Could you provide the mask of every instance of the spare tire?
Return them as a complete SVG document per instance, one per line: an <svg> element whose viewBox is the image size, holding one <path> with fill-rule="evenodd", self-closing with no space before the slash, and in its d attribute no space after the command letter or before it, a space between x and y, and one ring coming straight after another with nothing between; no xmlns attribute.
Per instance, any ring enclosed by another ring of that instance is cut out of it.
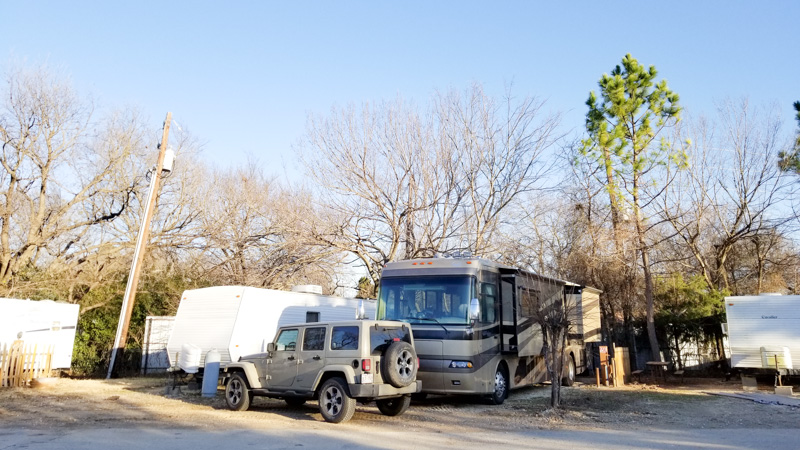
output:
<svg viewBox="0 0 800 450"><path fill-rule="evenodd" d="M393 386L399 388L406 387L415 381L417 372L417 356L412 345L404 341L394 341L385 351L381 361L381 372L383 379Z"/></svg>

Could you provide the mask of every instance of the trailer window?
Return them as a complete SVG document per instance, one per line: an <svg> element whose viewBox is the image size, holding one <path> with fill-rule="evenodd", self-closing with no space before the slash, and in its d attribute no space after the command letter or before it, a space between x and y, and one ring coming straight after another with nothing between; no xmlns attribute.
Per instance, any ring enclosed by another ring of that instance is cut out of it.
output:
<svg viewBox="0 0 800 450"><path fill-rule="evenodd" d="M358 350L359 331L359 327L355 326L341 326L333 328L331 343L331 350Z"/></svg>
<svg viewBox="0 0 800 450"><path fill-rule="evenodd" d="M305 329L304 333L303 346L303 351L320 351L324 349L325 329L324 327L317 327L313 328L309 328Z"/></svg>

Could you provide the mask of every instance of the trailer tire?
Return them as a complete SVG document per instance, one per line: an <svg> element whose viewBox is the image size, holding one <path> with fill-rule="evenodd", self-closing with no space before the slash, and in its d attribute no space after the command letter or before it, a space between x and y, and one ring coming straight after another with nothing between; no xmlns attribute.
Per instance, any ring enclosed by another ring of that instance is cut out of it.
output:
<svg viewBox="0 0 800 450"><path fill-rule="evenodd" d="M384 379L397 388L402 388L408 386L415 381L417 372L417 356L412 345L404 341L394 341L386 350L381 360L381 373Z"/></svg>
<svg viewBox="0 0 800 450"><path fill-rule="evenodd" d="M494 391L490 396L490 400L492 404L499 405L503 403L508 396L509 386L509 379L508 372L504 365L500 363L496 370L494 381Z"/></svg>
<svg viewBox="0 0 800 450"><path fill-rule="evenodd" d="M397 416L403 414L408 408L412 398L408 395L394 398L376 400L376 405L382 414L388 416Z"/></svg>
<svg viewBox="0 0 800 450"><path fill-rule="evenodd" d="M574 357L571 353L568 357L568 364L566 369L567 373L565 375L562 380L562 385L567 386L573 386L575 381L576 371L576 366Z"/></svg>
<svg viewBox="0 0 800 450"><path fill-rule="evenodd" d="M251 394L246 381L242 374L237 372L232 375L225 389L225 398L227 407L232 410L237 411L243 411L249 408L251 401Z"/></svg>

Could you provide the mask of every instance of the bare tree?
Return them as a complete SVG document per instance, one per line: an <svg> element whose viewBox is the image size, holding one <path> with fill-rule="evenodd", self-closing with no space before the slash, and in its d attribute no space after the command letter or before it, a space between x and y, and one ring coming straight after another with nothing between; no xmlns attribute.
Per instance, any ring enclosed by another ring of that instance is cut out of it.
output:
<svg viewBox="0 0 800 450"><path fill-rule="evenodd" d="M435 97L431 113L421 114L400 101L334 111L329 118L310 118L306 141L299 151L317 186L317 195L331 226L314 230L319 243L355 256L366 268L373 282L377 283L383 264L400 257L432 256L439 251L469 250L478 255L489 255L496 250L494 241L511 205L524 193L541 187L542 177L549 167L541 157L556 138L557 116L544 116L540 111L542 103L529 98L517 102L509 96L500 103L486 96L481 87L475 86L463 94L451 93Z"/></svg>
<svg viewBox="0 0 800 450"><path fill-rule="evenodd" d="M710 288L732 291L732 285L727 267L727 261L734 247L741 241L755 239L763 243L762 235L771 233L785 224L788 219L780 211L780 206L787 198L790 179L781 172L777 163L778 151L781 147L780 119L769 111L752 108L745 99L735 103L729 100L719 104L719 123L710 123L702 118L686 131L693 143L689 170L679 173L677 182L668 187L667 194L662 199L662 213L695 261L696 266Z"/></svg>
<svg viewBox="0 0 800 450"><path fill-rule="evenodd" d="M537 285L537 289L520 289L520 306L523 310L523 314L534 319L539 326L542 340L542 350L548 375L551 382L551 391L550 406L557 409L561 404L561 385L565 367L567 342L569 332L575 325L576 312L575 305L568 301L564 291L563 285L548 279L541 279Z"/></svg>
<svg viewBox="0 0 800 450"><path fill-rule="evenodd" d="M451 94L437 98L437 122L441 128L442 144L454 158L455 163L448 166L454 171L450 178L457 180L456 189L464 195L459 204L463 216L463 229L460 234L461 246L479 255L496 255L494 239L510 214L509 210L524 194L544 190L546 181L554 166L555 158L545 159L546 154L562 136L555 131L560 122L559 115L545 115L542 111L544 102L535 98L514 99L509 92L500 102L489 97L476 85L464 95Z"/></svg>
<svg viewBox="0 0 800 450"><path fill-rule="evenodd" d="M0 185L0 283L12 290L22 271L50 265L55 262L63 264L71 260L80 261L87 252L98 252L103 240L92 233L97 227L111 222L126 213L141 180L128 176L131 165L136 163L142 135L138 120L134 114L113 116L93 130L91 105L80 100L67 83L50 74L43 68L14 70L7 75L0 117L1 172Z"/></svg>
<svg viewBox="0 0 800 450"><path fill-rule="evenodd" d="M236 284L284 289L311 281L324 285L330 290L330 273L326 273L335 260L331 251L311 244L302 227L313 213L310 209L310 199L301 192L289 192L274 179L266 177L258 164L253 161L244 166L230 170L216 170L208 174L199 211L199 251L198 268L202 274L221 283Z"/></svg>

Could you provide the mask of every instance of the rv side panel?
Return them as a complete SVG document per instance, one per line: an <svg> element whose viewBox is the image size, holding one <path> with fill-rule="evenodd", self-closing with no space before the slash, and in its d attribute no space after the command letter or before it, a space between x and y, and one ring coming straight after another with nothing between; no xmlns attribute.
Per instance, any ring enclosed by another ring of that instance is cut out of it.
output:
<svg viewBox="0 0 800 450"><path fill-rule="evenodd" d="M584 343L601 341L601 323L600 302L599 297L600 291L585 286L580 292L572 295L569 303L575 307L575 312L576 316L574 320L575 326L574 332L581 336Z"/></svg>

